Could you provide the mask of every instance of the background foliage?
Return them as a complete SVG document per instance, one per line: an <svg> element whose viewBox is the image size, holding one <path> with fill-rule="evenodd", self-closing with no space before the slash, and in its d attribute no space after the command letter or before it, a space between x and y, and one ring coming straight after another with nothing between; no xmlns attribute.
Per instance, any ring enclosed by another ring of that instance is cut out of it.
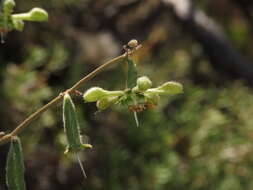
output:
<svg viewBox="0 0 253 190"><path fill-rule="evenodd" d="M84 181L78 164L73 157L63 155L66 142L63 132L61 105L45 113L26 130L21 135L25 157L27 189L45 190L60 189L84 189L97 190L101 189L162 190L168 189L207 190L244 190L253 188L253 160L251 155L253 151L253 100L251 83L235 76L226 68L217 67L207 52L220 51L218 46L206 49L201 42L189 32L173 13L158 1L149 0L137 1L115 0L107 1L73 0L36 1L28 0L17 3L17 11L26 11L35 6L42 7L49 11L50 18L48 23L27 23L24 32L11 32L6 36L5 43L0 45L0 105L1 131L11 131L19 122L83 76L107 60L120 54L122 46L133 37L144 43L144 48L135 56L138 66L140 75L148 75L156 86L164 81L173 80L179 81L184 85L185 93L181 95L164 99L155 110L142 112L139 116L141 126L137 128L132 114L116 107L97 114L95 104L83 104L81 97L74 97L83 133L87 135L87 139L95 148L82 154L88 178ZM240 54L247 55L249 60L253 60L252 33L253 26L251 18L252 2L244 0L241 4L236 1L218 0L195 1L195 9L202 11L218 24L225 37ZM91 86L99 86L111 90L124 88L125 84L121 66L114 66L99 75L83 88L83 91ZM0 189L5 190L5 164L8 145L0 146Z"/></svg>

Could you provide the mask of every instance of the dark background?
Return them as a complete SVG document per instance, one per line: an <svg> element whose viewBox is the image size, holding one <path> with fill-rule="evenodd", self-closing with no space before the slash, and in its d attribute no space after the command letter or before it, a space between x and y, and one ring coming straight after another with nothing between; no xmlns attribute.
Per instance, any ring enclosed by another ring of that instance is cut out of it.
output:
<svg viewBox="0 0 253 190"><path fill-rule="evenodd" d="M41 1L27 0L16 2L15 12L25 12L36 6L45 8L49 12L50 18L48 23L27 23L23 32L10 32L5 38L5 43L0 45L0 131L9 132L30 114L104 62L120 54L123 45L133 38L137 39L144 46L135 56L140 75L147 75L156 86L166 81L175 80L184 84L184 94L175 96L162 98L156 109L139 114L140 128L136 128L132 112L116 107L97 114L94 103L84 104L81 97L74 97L82 132L94 148L81 153L88 179L84 180L77 162L73 156L63 154L66 144L62 125L61 104L45 113L20 135L23 145L26 170L25 175L28 190L77 190L81 189L98 190L117 190L121 189L142 190L166 190L170 189L195 190L238 190L253 189L253 143L253 100L252 93L253 71L253 1L249 0L129 0L54 0ZM82 92L92 86L99 86L111 90L124 89L125 82L121 65L115 65L97 76L83 87ZM5 190L5 168L6 156L9 144L0 147L0 189Z"/></svg>

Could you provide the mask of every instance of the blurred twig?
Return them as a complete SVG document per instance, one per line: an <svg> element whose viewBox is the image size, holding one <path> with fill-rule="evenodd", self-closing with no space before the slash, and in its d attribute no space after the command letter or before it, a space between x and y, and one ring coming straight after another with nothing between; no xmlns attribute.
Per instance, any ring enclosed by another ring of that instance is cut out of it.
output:
<svg viewBox="0 0 253 190"><path fill-rule="evenodd" d="M183 29L190 33L199 43L208 57L212 65L217 71L221 72L227 76L234 78L238 78L243 79L249 83L249 84L253 84L253 66L251 62L237 51L226 37L221 31L216 23L203 12L195 8L191 0L162 0L167 7L170 8L170 11L180 24L182 25Z"/></svg>
<svg viewBox="0 0 253 190"><path fill-rule="evenodd" d="M232 2L239 7L241 11L245 17L248 21L251 26L251 32L253 32L253 13L252 15L253 4L252 0L233 0Z"/></svg>

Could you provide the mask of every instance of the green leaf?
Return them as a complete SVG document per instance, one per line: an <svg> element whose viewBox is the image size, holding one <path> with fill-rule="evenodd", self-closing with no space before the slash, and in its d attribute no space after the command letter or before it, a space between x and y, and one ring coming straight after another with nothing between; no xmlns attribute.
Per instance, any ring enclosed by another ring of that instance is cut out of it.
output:
<svg viewBox="0 0 253 190"><path fill-rule="evenodd" d="M132 88L136 86L137 74L137 70L136 65L132 60L128 58L127 61L128 68L127 77L127 88Z"/></svg>
<svg viewBox="0 0 253 190"><path fill-rule="evenodd" d="M67 138L68 143L68 147L66 151L66 153L69 151L73 151L75 152L79 150L82 146L80 132L79 126L76 113L75 107L69 94L67 94L64 96L63 107L63 118L64 128Z"/></svg>
<svg viewBox="0 0 253 190"><path fill-rule="evenodd" d="M21 143L18 137L16 137L12 139L8 154L7 160L6 173L6 179L7 185L9 190L24 190L26 189L24 177L24 169L23 156L22 152Z"/></svg>

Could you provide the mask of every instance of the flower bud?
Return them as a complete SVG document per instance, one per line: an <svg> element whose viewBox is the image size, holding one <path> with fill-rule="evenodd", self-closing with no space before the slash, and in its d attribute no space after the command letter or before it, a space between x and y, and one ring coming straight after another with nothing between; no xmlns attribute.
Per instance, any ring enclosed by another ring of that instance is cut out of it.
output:
<svg viewBox="0 0 253 190"><path fill-rule="evenodd" d="M16 19L12 19L13 26L16 30L21 31L23 31L24 26L24 22L22 20Z"/></svg>
<svg viewBox="0 0 253 190"><path fill-rule="evenodd" d="M48 14L44 9L38 8L34 8L29 12L31 21L47 21L48 19Z"/></svg>
<svg viewBox="0 0 253 190"><path fill-rule="evenodd" d="M104 98L100 100L97 101L96 105L99 110L103 110L114 104L118 99L117 95L116 97L112 97Z"/></svg>
<svg viewBox="0 0 253 190"><path fill-rule="evenodd" d="M91 88L84 93L83 97L86 102L94 102L99 100L103 98L107 95L107 91L99 87L94 87L92 88Z"/></svg>
<svg viewBox="0 0 253 190"><path fill-rule="evenodd" d="M138 41L134 39L133 39L129 41L127 45L131 48L134 48L138 46Z"/></svg>
<svg viewBox="0 0 253 190"><path fill-rule="evenodd" d="M0 138L4 136L5 134L5 132L1 131L0 134Z"/></svg>
<svg viewBox="0 0 253 190"><path fill-rule="evenodd" d="M140 91L139 90L137 86L136 85L133 89L132 87L132 92L136 93Z"/></svg>
<svg viewBox="0 0 253 190"><path fill-rule="evenodd" d="M137 80L137 86L140 91L145 91L151 87L152 85L152 83L150 79L146 76L141 76L143 77L139 77Z"/></svg>
<svg viewBox="0 0 253 190"><path fill-rule="evenodd" d="M14 0L5 0L3 6L3 11L5 15L10 15L13 10L14 6L15 8L15 4Z"/></svg>

